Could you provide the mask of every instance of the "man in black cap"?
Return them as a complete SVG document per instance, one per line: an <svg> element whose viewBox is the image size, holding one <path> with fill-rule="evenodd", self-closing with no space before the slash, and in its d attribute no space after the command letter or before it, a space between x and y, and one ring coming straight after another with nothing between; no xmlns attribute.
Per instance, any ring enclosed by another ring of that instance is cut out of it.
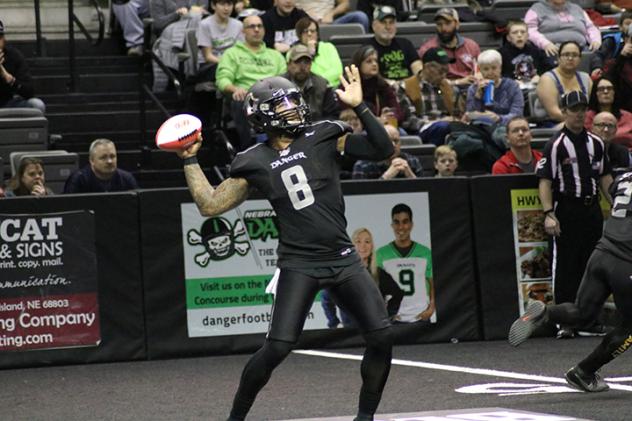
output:
<svg viewBox="0 0 632 421"><path fill-rule="evenodd" d="M443 144L445 137L449 132L449 122L461 116L464 110L464 98L459 96L458 89L450 83L446 77L449 64L453 63L454 59L449 57L443 49L434 47L426 51L422 57L423 69L414 76L407 78L399 84L398 97L404 116L402 127L408 131L419 133L425 143Z"/></svg>
<svg viewBox="0 0 632 421"><path fill-rule="evenodd" d="M374 35L370 43L378 53L379 67L380 74L385 78L391 80L400 80L416 74L422 69L422 63L413 45L408 39L400 37L396 37L397 30L396 9L390 6L377 6L373 12L373 18L372 27Z"/></svg>
<svg viewBox="0 0 632 421"><path fill-rule="evenodd" d="M544 225L546 233L552 237L551 253L553 284L556 303L574 302L580 282L590 256L602 233L603 219L599 201L599 188L611 204L611 200L608 190L612 182L611 169L604 143L599 137L587 131L584 126L584 121L589 99L580 91L570 91L561 98L561 107L564 118L564 127L546 144L543 156L537 165L536 173L539 178L539 195L545 214ZM557 338L571 338L575 336L575 329L565 326L560 326ZM588 329L580 328L578 333L593 334L606 334L605 330L599 326L592 326Z"/></svg>
<svg viewBox="0 0 632 421"><path fill-rule="evenodd" d="M328 81L322 77L311 72L312 59L312 55L308 47L297 42L287 53L287 72L281 76L293 82L301 91L305 100L310 108L312 121L329 120L334 120L338 118L340 110L332 88L328 86Z"/></svg>
<svg viewBox="0 0 632 421"><path fill-rule="evenodd" d="M458 31L460 24L458 12L453 8L441 8L435 14L434 20L436 25L437 35L430 39L419 48L418 53L421 58L427 50L434 47L441 47L447 52L448 56L455 59L454 63L450 64L447 78L454 84L465 90L475 81L474 77L476 70L476 60L480 52L480 47L474 40L459 35Z"/></svg>
<svg viewBox="0 0 632 421"><path fill-rule="evenodd" d="M3 23L0 20L0 108L34 108L39 109L43 114L45 111L45 105L40 99L34 97L33 83L27 63L24 57L20 51L7 44Z"/></svg>

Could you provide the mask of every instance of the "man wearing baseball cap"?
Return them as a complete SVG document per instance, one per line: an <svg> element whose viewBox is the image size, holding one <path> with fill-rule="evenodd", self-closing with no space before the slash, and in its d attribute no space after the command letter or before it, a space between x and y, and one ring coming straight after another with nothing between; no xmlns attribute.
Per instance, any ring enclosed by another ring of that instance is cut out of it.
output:
<svg viewBox="0 0 632 421"><path fill-rule="evenodd" d="M601 236L603 225L603 219L599 201L599 187L603 195L611 202L608 188L612 182L611 169L603 140L585 129L584 121L589 99L580 91L571 91L561 97L560 105L564 119L564 126L545 146L542 159L537 164L536 173L539 178L539 195L544 211L544 229L552 238L552 261L555 303L574 302L579 285L590 255ZM567 326L560 326L557 338L571 338L575 336L575 331Z"/></svg>
<svg viewBox="0 0 632 421"><path fill-rule="evenodd" d="M422 57L423 69L416 75L405 79L400 85L398 92L401 108L405 113L402 125L406 130L419 133L425 143L443 144L445 137L449 132L449 121L462 115L464 108L464 97L458 95L458 89L449 83L446 78L448 67L455 60L447 55L446 50L434 47L427 50Z"/></svg>
<svg viewBox="0 0 632 421"><path fill-rule="evenodd" d="M396 19L397 13L395 8L385 5L377 5L373 12L373 18L372 27L374 35L370 43L378 53L379 69L381 75L385 78L391 80L400 80L416 74L422 69L422 63L417 54L413 45L408 39L400 37L396 37L397 27L397 23Z"/></svg>
<svg viewBox="0 0 632 421"><path fill-rule="evenodd" d="M464 37L458 34L458 29L460 25L459 17L457 11L453 8L441 8L435 14L434 20L436 25L437 35L429 40L420 47L418 51L419 57L423 57L424 53L429 49L435 47L441 47L447 52L448 56L455 59L454 63L450 64L447 76L451 83L456 85L461 89L467 89L468 86L475 81L474 75L476 71L476 59L480 53L480 48L476 42L469 38Z"/></svg>
<svg viewBox="0 0 632 421"><path fill-rule="evenodd" d="M34 89L32 79L27 62L21 52L7 43L5 36L4 24L0 20L0 108L34 108L39 109L43 114L45 111L45 105L41 99L34 97Z"/></svg>
<svg viewBox="0 0 632 421"><path fill-rule="evenodd" d="M356 10L364 12L369 18L369 23L372 24L373 18L373 14L376 6L389 6L393 8L397 11L408 11L407 3L409 2L402 0L357 0Z"/></svg>
<svg viewBox="0 0 632 421"><path fill-rule="evenodd" d="M316 121L328 119L336 120L340 111L332 88L328 86L328 81L322 77L311 72L311 68L313 57L308 47L303 44L297 43L287 51L287 72L281 75L295 84L301 91L305 100L310 108L312 121Z"/></svg>

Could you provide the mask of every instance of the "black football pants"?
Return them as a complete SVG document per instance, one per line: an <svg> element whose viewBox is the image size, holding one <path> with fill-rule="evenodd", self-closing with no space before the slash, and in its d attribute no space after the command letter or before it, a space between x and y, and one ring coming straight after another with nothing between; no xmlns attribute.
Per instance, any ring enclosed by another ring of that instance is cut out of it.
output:
<svg viewBox="0 0 632 421"><path fill-rule="evenodd" d="M234 401L230 420L244 420L258 393L268 381L272 372L288 355L297 341L316 295L320 289L326 288L339 306L353 318L363 334L366 344L366 348L361 366L361 374L363 381L359 401L359 415L372 416L377 409L390 369L392 352L392 340L386 306L374 280L366 269L359 262L349 266L304 272L288 269L281 269L274 303L269 331L263 347L252 356L244 369Z"/></svg>

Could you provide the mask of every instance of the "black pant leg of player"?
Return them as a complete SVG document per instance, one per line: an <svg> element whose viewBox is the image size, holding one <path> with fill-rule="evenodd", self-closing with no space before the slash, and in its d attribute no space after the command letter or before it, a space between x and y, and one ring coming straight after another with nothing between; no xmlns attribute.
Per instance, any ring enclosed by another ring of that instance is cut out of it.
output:
<svg viewBox="0 0 632 421"><path fill-rule="evenodd" d="M244 420L254 402L259 391L267 384L273 371L289 354L296 343L319 288L318 280L298 272L282 269L278 282L269 330L263 347L253 355L244 368L233 404L229 421Z"/></svg>
<svg viewBox="0 0 632 421"><path fill-rule="evenodd" d="M597 318L604 302L611 293L607 272L608 268L604 266L603 261L605 253L599 250L595 250L590 258L580 285L577 295L576 301L573 303L568 302L555 305L549 305L547 309L549 321L574 327L585 325Z"/></svg>
<svg viewBox="0 0 632 421"><path fill-rule="evenodd" d="M358 420L372 420L380 401L390 370L391 364L393 339L385 303L375 281L366 269L358 263L351 266L340 274L337 285L330 288L330 292L342 308L354 318L366 342L366 347L361 366L361 374L363 382L359 398Z"/></svg>
<svg viewBox="0 0 632 421"><path fill-rule="evenodd" d="M580 362L578 366L587 372L593 373L626 351L632 344L632 309L629 304L632 300L632 262L620 259L609 253L596 250L591 259L597 261L595 277L599 282L606 283L614 296L616 307L622 318L622 324L604 337L602 341L589 356ZM578 302L580 313L585 306L590 306L593 299L589 296L596 292L589 289L585 291L580 289ZM604 295L601 303L608 297Z"/></svg>

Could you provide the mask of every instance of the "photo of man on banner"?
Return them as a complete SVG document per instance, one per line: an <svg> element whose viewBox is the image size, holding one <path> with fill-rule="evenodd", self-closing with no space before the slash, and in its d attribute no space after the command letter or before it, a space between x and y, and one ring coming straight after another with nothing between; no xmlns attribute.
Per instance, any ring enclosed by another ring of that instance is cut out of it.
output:
<svg viewBox="0 0 632 421"><path fill-rule="evenodd" d="M391 209L391 226L395 237L393 241L377 250L377 265L388 273L398 284L404 293L398 314L394 317L394 321L408 323L423 321L436 322L435 305L435 294L433 282L432 262L431 249L411 239L411 232L414 226L412 209L407 204L399 203Z"/></svg>

